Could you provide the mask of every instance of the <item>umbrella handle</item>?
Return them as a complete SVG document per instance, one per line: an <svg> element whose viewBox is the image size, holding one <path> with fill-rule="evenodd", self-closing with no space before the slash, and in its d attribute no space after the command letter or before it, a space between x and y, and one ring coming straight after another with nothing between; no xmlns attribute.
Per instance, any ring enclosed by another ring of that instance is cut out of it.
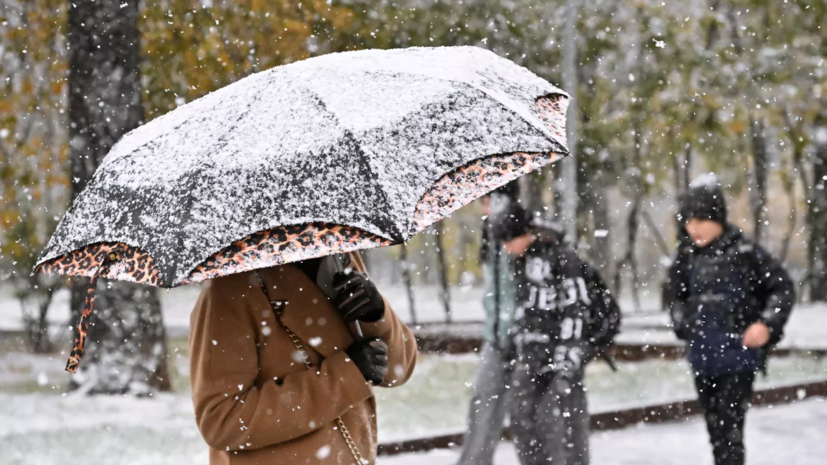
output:
<svg viewBox="0 0 827 465"><path fill-rule="evenodd" d="M76 336L73 340L73 346L64 371L74 374L78 372L79 366L84 353L91 317L93 312L96 293L97 280L102 271L113 262L118 260L121 252L119 247L115 247L105 252L104 258L93 275L91 276L84 300L82 311L77 323L76 330Z"/></svg>
<svg viewBox="0 0 827 465"><path fill-rule="evenodd" d="M341 254L336 254L332 256L337 272L344 272L345 270L344 266L342 262ZM360 340L364 339L364 335L359 321L357 320L352 323L356 338Z"/></svg>

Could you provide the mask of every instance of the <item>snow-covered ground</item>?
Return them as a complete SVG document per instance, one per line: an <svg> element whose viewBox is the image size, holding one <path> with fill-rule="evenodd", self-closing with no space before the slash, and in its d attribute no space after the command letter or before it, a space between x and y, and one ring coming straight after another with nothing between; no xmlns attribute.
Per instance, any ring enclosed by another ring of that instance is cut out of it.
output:
<svg viewBox="0 0 827 465"><path fill-rule="evenodd" d="M824 440L824 433L827 429L827 400L816 398L791 405L757 408L750 411L746 424L747 461L748 465L822 465L827 459L827 444ZM711 452L707 442L705 428L701 419L695 417L683 422L660 425L642 425L625 430L595 433L591 438L592 462L596 465L712 465ZM377 465L454 465L458 458L458 450L436 450L428 453L379 458ZM515 451L511 443L503 443L496 452L494 465L519 465Z"/></svg>
<svg viewBox="0 0 827 465"><path fill-rule="evenodd" d="M0 459L0 465L96 464L172 464L205 463L204 445L195 427L190 399L185 376L187 361L184 356L176 356L174 366L184 378L177 383L181 388L178 393L161 395L153 399L137 399L130 397L88 397L60 394L67 375L63 372L64 356L41 356L19 353L0 354ZM380 442L387 442L460 432L464 429L477 359L475 353L457 356L422 356L412 380L405 386L391 390L377 389ZM688 367L683 361L650 360L639 363L619 363L619 373L612 373L604 363L595 363L589 366L586 380L591 411L602 412L691 398L694 394ZM788 357L771 361L769 378L759 377L758 388L827 379L827 360L807 357Z"/></svg>

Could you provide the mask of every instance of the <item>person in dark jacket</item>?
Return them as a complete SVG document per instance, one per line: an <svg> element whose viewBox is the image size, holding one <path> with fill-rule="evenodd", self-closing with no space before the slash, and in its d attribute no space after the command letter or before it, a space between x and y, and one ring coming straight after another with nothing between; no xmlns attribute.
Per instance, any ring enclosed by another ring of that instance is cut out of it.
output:
<svg viewBox="0 0 827 465"><path fill-rule="evenodd" d="M618 307L597 272L580 259L574 250L564 240L563 234L556 225L532 218L517 204L511 214L512 221L502 224L506 230L497 234L504 239L505 252L518 257L515 264L517 288L517 308L511 332L517 360L512 379L511 425L522 465L557 463L568 465L589 464L589 418L583 381L585 364L611 344L619 329L621 315Z"/></svg>
<svg viewBox="0 0 827 465"><path fill-rule="evenodd" d="M769 349L780 341L795 299L793 283L781 264L762 248L748 240L739 229L727 222L725 198L717 178L711 174L696 179L681 200L679 218L688 236L679 245L677 257L670 270L672 297L671 314L676 335L688 343L689 361L695 373L695 382L700 404L704 411L716 465L743 465L745 460L743 433L745 415L751 401L755 374L764 367Z"/></svg>

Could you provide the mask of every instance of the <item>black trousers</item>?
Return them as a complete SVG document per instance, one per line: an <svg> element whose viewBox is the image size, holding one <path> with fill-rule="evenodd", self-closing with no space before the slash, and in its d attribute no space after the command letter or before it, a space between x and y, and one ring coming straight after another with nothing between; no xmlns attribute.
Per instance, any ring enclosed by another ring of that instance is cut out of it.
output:
<svg viewBox="0 0 827 465"><path fill-rule="evenodd" d="M745 415L751 403L755 372L744 372L735 374L709 377L705 376L699 376L695 378L695 382L700 405L703 409L713 451L715 465L745 465L745 450L743 438Z"/></svg>

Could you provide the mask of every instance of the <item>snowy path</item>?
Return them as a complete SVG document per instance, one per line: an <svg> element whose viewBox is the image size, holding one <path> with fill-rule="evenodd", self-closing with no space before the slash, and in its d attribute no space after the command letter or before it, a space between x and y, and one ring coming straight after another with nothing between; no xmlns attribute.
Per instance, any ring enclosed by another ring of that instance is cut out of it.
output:
<svg viewBox="0 0 827 465"><path fill-rule="evenodd" d="M67 379L63 369L64 357L11 353L0 356L0 465L82 465L95 464L168 465L205 464L206 448L195 427L190 396L186 389L176 394L163 394L154 399L100 396L92 399L75 395L60 396L60 384ZM396 390L376 390L380 441L389 442L455 433L464 430L473 378L478 358L474 353L458 356L422 356L412 380ZM648 360L640 363L620 362L620 372L612 373L605 364L595 363L587 368L588 403L594 413L692 398L694 394L687 366L684 361ZM757 384L761 388L827 379L827 360L804 357L786 357L772 361L769 378L759 377ZM186 358L178 355L174 366L183 374L187 364ZM433 454L450 456L450 450Z"/></svg>
<svg viewBox="0 0 827 465"><path fill-rule="evenodd" d="M824 440L824 433L827 429L827 399L812 399L792 405L752 409L748 417L746 436L748 452L747 465L819 465L824 463L827 456L827 444ZM597 433L592 436L592 464L597 465L708 465L712 464L705 428L700 418L696 417L684 422L661 425L645 425L619 431ZM458 451L439 450L423 454L412 454L393 457L380 458L376 465L454 465L458 457ZM513 446L504 442L497 451L494 465L519 465Z"/></svg>

